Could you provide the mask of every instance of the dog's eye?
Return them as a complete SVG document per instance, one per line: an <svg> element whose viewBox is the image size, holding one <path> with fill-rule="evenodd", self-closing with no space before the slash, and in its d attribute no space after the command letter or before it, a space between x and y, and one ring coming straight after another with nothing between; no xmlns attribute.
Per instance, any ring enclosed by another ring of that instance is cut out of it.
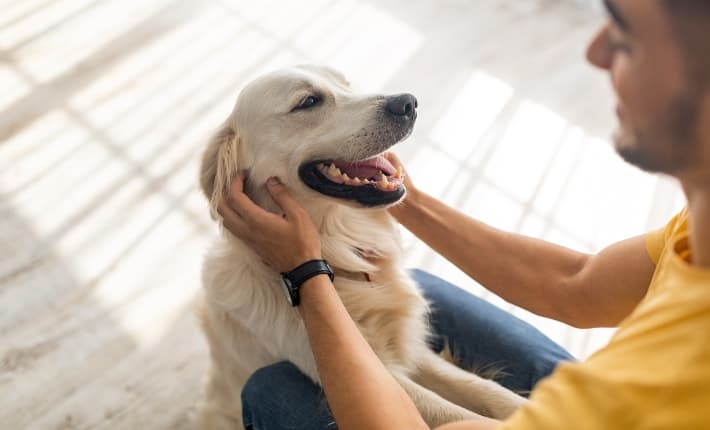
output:
<svg viewBox="0 0 710 430"><path fill-rule="evenodd" d="M320 99L316 96L309 96L305 98L294 108L294 110L307 109L313 107L319 103Z"/></svg>

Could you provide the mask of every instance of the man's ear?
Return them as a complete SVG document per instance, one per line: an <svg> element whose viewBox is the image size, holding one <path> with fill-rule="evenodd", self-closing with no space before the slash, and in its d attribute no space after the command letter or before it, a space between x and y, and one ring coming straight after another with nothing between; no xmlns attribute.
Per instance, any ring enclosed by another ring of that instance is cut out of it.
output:
<svg viewBox="0 0 710 430"><path fill-rule="evenodd" d="M219 201L229 190L232 181L238 173L240 168L238 155L241 142L240 138L234 129L226 122L215 134L210 140L203 154L200 171L200 183L203 191L210 203L210 208L215 212Z"/></svg>

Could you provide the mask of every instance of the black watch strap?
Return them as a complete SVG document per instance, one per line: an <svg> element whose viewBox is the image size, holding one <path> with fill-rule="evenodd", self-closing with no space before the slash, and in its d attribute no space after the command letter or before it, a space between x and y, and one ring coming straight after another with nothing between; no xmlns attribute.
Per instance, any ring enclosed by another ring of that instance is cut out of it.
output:
<svg viewBox="0 0 710 430"><path fill-rule="evenodd" d="M327 274L332 282L334 279L334 274L332 269L325 260L310 260L300 265L294 269L288 272L281 273L283 280L289 280L285 284L292 306L297 306L300 302L300 296L299 292L301 285L309 279L320 274Z"/></svg>
<svg viewBox="0 0 710 430"><path fill-rule="evenodd" d="M325 260L311 260L302 264L290 271L282 274L284 276L288 277L294 287L299 287L308 279L319 274L328 274L332 282L334 279L334 275L332 270Z"/></svg>

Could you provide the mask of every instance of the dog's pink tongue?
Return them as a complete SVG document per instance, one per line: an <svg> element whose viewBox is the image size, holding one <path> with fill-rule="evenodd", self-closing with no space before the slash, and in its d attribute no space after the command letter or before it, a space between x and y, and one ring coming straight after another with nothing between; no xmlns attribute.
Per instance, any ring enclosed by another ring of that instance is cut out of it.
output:
<svg viewBox="0 0 710 430"><path fill-rule="evenodd" d="M381 171L387 175L392 175L396 173L396 170L388 160L381 156L379 156L366 160L352 163L341 161L334 161L334 163L342 172L347 173L349 177L366 178L370 178L377 177Z"/></svg>

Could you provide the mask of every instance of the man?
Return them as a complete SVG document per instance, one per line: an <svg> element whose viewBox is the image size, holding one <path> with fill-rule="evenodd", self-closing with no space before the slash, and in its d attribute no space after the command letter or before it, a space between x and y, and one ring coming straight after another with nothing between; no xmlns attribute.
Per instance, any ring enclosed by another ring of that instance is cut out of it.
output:
<svg viewBox="0 0 710 430"><path fill-rule="evenodd" d="M546 242L498 231L463 215L419 191L409 182L406 202L390 211L403 225L490 290L527 310L581 327L619 326L610 343L583 363L564 362L533 390L529 403L503 423L488 419L444 425L441 429L567 430L572 429L710 429L710 343L707 338L710 327L710 63L710 2L706 0L606 0L610 18L590 44L588 60L609 73L618 99L619 128L615 137L616 150L625 160L645 170L672 175L679 180L687 198L687 207L662 230L616 243L596 255L584 255ZM427 428L413 405L377 359L346 312L326 276L315 276L303 285L300 310L309 333L328 403L340 429L404 429ZM306 214L276 179L266 185L287 215L283 218L263 212L241 192L242 178L235 181L227 204L220 205L225 226L248 242L275 268L286 271L307 260L321 258L318 237Z"/></svg>

